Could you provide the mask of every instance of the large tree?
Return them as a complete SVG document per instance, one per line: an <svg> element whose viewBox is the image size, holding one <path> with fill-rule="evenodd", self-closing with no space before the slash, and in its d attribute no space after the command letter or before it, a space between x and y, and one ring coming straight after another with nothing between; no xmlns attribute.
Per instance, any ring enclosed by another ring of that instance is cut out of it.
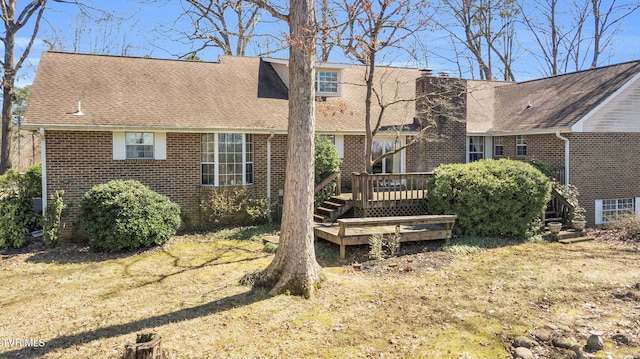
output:
<svg viewBox="0 0 640 359"><path fill-rule="evenodd" d="M285 14L261 0L255 0L258 5L268 10L274 17L286 21L289 26L289 109L287 155L280 242L278 250L271 264L256 277L256 286L269 288L271 294L289 293L306 297L311 297L319 286L323 278L321 270L315 256L313 228L314 180L315 87L314 82L317 26L315 20L314 2L310 0L290 0L289 14Z"/></svg>

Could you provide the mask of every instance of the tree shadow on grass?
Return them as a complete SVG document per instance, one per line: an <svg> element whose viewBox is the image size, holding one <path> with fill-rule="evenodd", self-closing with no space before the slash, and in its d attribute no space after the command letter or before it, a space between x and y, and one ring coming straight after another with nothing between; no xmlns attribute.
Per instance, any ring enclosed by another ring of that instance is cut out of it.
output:
<svg viewBox="0 0 640 359"><path fill-rule="evenodd" d="M168 324L190 320L222 312L255 303L267 298L267 296L256 290L245 292L224 298L198 306L179 310L169 313L151 317L124 324L118 324L76 334L62 336L46 341L45 346L23 347L0 354L0 358L35 358L44 357L49 352L87 344L97 340L105 339L152 329ZM125 343L121 343L123 349Z"/></svg>

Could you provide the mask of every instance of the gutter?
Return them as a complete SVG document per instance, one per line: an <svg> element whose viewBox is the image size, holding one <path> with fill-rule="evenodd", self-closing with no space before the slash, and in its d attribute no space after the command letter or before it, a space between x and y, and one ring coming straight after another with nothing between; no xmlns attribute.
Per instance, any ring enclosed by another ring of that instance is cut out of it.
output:
<svg viewBox="0 0 640 359"><path fill-rule="evenodd" d="M565 185L570 183L569 178L570 170L569 172L570 158L570 144L569 139L564 137L560 135L560 130L557 130L555 134L557 138L562 139L565 143L565 179L564 183Z"/></svg>
<svg viewBox="0 0 640 359"><path fill-rule="evenodd" d="M267 199L268 211L270 212L272 207L271 204L271 142L276 133L272 132L269 136L267 140Z"/></svg>
<svg viewBox="0 0 640 359"><path fill-rule="evenodd" d="M45 129L40 127L41 152L41 174L42 180L41 184L42 188L42 214L44 215L46 210L47 204L47 179L46 156L46 146Z"/></svg>

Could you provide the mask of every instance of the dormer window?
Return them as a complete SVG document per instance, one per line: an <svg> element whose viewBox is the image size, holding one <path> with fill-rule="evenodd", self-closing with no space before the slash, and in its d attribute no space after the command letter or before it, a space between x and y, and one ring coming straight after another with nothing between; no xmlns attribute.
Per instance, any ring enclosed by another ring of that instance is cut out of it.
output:
<svg viewBox="0 0 640 359"><path fill-rule="evenodd" d="M334 94L338 94L338 71L317 71L315 80L316 92L319 94L327 94L329 95Z"/></svg>

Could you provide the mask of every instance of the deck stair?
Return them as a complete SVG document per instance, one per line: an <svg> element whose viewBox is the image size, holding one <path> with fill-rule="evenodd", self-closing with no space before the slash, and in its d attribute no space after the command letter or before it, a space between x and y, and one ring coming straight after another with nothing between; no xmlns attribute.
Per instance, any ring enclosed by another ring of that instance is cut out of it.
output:
<svg viewBox="0 0 640 359"><path fill-rule="evenodd" d="M353 206L353 201L350 193L345 193L332 196L315 209L314 217L314 221L320 223L327 223L334 222L350 210Z"/></svg>

